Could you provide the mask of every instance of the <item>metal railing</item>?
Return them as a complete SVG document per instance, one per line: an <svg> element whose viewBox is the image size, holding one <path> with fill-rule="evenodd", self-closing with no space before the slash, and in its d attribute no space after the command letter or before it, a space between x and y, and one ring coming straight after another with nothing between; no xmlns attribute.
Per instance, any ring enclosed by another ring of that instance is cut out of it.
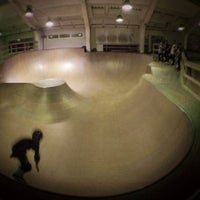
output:
<svg viewBox="0 0 200 200"><path fill-rule="evenodd" d="M186 86L200 98L200 62L198 63L193 62L188 60L188 59L185 54L186 53L182 53L182 76L183 84Z"/></svg>
<svg viewBox="0 0 200 200"><path fill-rule="evenodd" d="M36 41L24 41L22 42L16 42L3 45L0 45L0 62L2 62L7 59L16 54L25 52L30 51L36 50L38 46Z"/></svg>

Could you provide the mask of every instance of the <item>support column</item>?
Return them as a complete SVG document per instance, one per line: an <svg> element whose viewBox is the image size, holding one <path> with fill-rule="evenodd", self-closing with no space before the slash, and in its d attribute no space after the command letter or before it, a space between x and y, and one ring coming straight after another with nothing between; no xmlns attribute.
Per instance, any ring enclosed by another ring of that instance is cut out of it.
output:
<svg viewBox="0 0 200 200"><path fill-rule="evenodd" d="M91 35L90 39L91 43L91 51L93 49L97 49L96 42L96 30L93 26L93 29L91 26Z"/></svg>
<svg viewBox="0 0 200 200"><path fill-rule="evenodd" d="M184 37L184 48L186 51L187 47L187 43L189 34L187 33Z"/></svg>
<svg viewBox="0 0 200 200"><path fill-rule="evenodd" d="M139 51L140 53L144 53L144 49L145 39L145 25L143 24L140 25L139 33L140 37L139 35Z"/></svg>
<svg viewBox="0 0 200 200"><path fill-rule="evenodd" d="M190 27L188 31L186 33L184 37L184 49L187 49L187 46L188 38L190 34L197 25L196 26L197 23L198 22L195 23L191 26Z"/></svg>
<svg viewBox="0 0 200 200"><path fill-rule="evenodd" d="M43 42L43 40L42 35L40 31L35 31L33 32L34 34L34 39L37 43L37 49L40 50L44 49Z"/></svg>
<svg viewBox="0 0 200 200"><path fill-rule="evenodd" d="M190 35L193 30L193 28L194 30L196 26L197 27L198 22L199 24L199 18L200 12L198 12L196 16L192 21L192 23L189 23L191 24L187 26L187 30L189 30L185 33L184 38L184 49L187 49L187 44L189 35Z"/></svg>
<svg viewBox="0 0 200 200"><path fill-rule="evenodd" d="M82 9L83 17L85 25L85 33L86 43L86 47L87 51L91 51L90 37L91 33L89 20L88 13L87 9L86 0L82 0L82 4L80 5L82 5Z"/></svg>
<svg viewBox="0 0 200 200"><path fill-rule="evenodd" d="M145 38L145 34L146 26L144 25L148 24L151 18L155 8L157 4L157 1L159 0L151 0L151 2L149 6L148 5L148 10L144 16L145 17L141 20L141 24L139 32L140 32L140 40L139 38L140 42L139 44L140 46L140 53L144 53Z"/></svg>
<svg viewBox="0 0 200 200"><path fill-rule="evenodd" d="M86 47L87 51L91 51L90 38L91 33L90 32L90 28L88 27L85 28L86 40Z"/></svg>
<svg viewBox="0 0 200 200"><path fill-rule="evenodd" d="M152 37L153 36L149 35L148 40L148 53L151 53L152 51L152 43L151 39Z"/></svg>

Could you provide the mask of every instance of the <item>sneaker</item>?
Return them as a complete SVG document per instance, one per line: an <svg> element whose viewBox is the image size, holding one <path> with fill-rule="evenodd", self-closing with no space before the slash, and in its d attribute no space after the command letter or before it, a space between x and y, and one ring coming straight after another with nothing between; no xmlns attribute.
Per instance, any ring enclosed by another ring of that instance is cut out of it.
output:
<svg viewBox="0 0 200 200"><path fill-rule="evenodd" d="M26 184L26 182L23 177L20 176L15 173L14 172L13 176L16 181L21 183Z"/></svg>

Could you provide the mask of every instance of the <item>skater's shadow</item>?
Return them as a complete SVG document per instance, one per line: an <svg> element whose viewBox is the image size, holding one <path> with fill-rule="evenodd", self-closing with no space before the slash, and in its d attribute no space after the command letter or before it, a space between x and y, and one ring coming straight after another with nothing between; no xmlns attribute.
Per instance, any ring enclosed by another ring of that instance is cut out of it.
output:
<svg viewBox="0 0 200 200"><path fill-rule="evenodd" d="M42 140L43 135L42 131L38 129L35 129L32 134L32 138L24 138L15 143L12 147L12 153L10 156L11 158L15 158L19 160L20 164L20 165L16 171L14 172L13 176L17 181L25 183L24 177L24 174L31 171L32 167L28 159L27 155L27 151L29 150L33 150L34 152L34 159L36 168L39 173L39 168L38 164L40 159L39 149L41 138Z"/></svg>

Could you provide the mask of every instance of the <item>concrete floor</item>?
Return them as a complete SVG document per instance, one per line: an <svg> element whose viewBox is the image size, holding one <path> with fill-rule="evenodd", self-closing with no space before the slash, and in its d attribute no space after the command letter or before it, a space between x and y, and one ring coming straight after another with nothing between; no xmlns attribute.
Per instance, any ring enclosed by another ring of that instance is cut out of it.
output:
<svg viewBox="0 0 200 200"><path fill-rule="evenodd" d="M24 175L28 185L45 191L67 195L99 197L123 194L140 190L155 183L170 173L180 164L191 149L194 133L194 128L191 124L191 120L177 104L169 100L169 95L162 93L163 85L167 86L166 70L157 77L154 70L153 75L144 75L147 70L147 66L151 61L151 57L146 55L117 53L85 53L80 50L57 50L53 51L35 52L29 54L19 55L6 62L1 69L0 112L3 117L0 124L2 145L0 153L1 162L0 173L12 178L12 174L19 165L17 161L9 158L13 144L21 138L30 137L33 128L40 128L45 134L40 146L41 160L39 164L40 170L38 174L34 168L33 152L28 152L28 156L33 167L32 171ZM175 88L178 81L178 76L175 71L173 79ZM181 97L182 93L177 92L175 96Z"/></svg>

